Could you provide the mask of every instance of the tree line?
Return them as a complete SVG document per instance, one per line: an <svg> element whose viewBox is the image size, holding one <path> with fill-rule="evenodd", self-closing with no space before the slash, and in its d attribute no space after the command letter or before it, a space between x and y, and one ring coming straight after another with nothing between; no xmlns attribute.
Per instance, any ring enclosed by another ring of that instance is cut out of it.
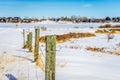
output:
<svg viewBox="0 0 120 80"><path fill-rule="evenodd" d="M19 17L0 17L0 23L30 23L35 22L33 23L38 22L46 21L46 20L58 22L61 21L67 21L75 23L85 22L83 23L87 22L85 23L98 23L113 22L120 22L120 17L112 17L98 18L92 18L82 17L70 16L72 17L67 17L53 18L55 17L48 18L44 18L44 17L40 19L38 18L31 18L27 17L23 18Z"/></svg>

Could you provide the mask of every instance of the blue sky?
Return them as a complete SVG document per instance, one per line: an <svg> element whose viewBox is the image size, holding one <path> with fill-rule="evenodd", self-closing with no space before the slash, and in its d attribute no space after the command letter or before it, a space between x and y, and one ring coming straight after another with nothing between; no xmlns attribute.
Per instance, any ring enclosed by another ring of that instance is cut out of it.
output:
<svg viewBox="0 0 120 80"><path fill-rule="evenodd" d="M0 17L6 17L10 16L15 17L15 16L26 17L39 17L39 18L43 17L43 16L47 18L48 17L56 17L67 16L69 17L73 15L84 17L85 16L92 18L90 17L96 17L100 18L108 16L113 17L119 16L120 18L120 0L0 0Z"/></svg>

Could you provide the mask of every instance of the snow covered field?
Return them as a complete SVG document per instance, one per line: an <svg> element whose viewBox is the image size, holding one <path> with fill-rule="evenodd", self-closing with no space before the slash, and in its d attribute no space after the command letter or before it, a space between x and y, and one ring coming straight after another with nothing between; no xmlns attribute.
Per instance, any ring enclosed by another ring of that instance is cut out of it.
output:
<svg viewBox="0 0 120 80"><path fill-rule="evenodd" d="M112 26L116 25L120 25L120 23L72 23L68 22L64 23L59 23L53 22L47 21L49 22L45 22L33 23L19 23L19 28L33 28L39 26L44 26L50 28L67 28L76 27L85 28L94 27L95 28L102 25L109 24L114 25ZM16 23L0 23L0 27L7 28L15 28Z"/></svg>
<svg viewBox="0 0 120 80"><path fill-rule="evenodd" d="M115 49L120 49L120 46L117 44L120 44L120 34L114 34L115 37L108 43L107 40L107 35L105 34L96 34L96 36L87 38L72 39L66 42L61 44L57 44L56 60L56 80L119 80L120 78L120 66L119 62L120 60L120 56L108 54L107 53L95 52L89 51L85 49L88 47L93 47L104 48L109 51L115 52L117 50ZM71 32L89 32L94 33L96 29L92 29L88 27L98 27L99 25L103 25L105 24L93 23L82 24L84 23L78 24L71 24L73 23L65 24L52 23L47 22L49 23L27 24L19 24L18 28L15 27L15 24L10 23L6 24L0 24L0 80L45 80L45 72L42 71L40 67L37 67L34 62L33 64L34 55L26 50L22 49L23 45L23 42L22 29L25 28L30 31L34 32L34 26L45 26L48 28L47 31L41 31L40 35L42 36L56 34L63 34ZM42 50L45 56L45 44L41 43L40 45ZM78 28L73 28L75 27L80 27ZM117 24L113 24L111 25L115 25ZM45 59L44 56L43 59ZM34 35L33 38L34 40Z"/></svg>

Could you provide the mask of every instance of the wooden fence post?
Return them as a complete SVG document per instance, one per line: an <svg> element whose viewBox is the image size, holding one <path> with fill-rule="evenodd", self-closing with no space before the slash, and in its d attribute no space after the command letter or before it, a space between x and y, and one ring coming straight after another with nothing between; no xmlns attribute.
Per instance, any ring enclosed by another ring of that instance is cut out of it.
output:
<svg viewBox="0 0 120 80"><path fill-rule="evenodd" d="M25 40L25 29L23 29L23 46L25 46L26 45Z"/></svg>
<svg viewBox="0 0 120 80"><path fill-rule="evenodd" d="M46 36L46 58L45 71L45 80L55 80L55 72L56 58L56 36Z"/></svg>
<svg viewBox="0 0 120 80"><path fill-rule="evenodd" d="M29 48L29 34L27 34L27 48Z"/></svg>
<svg viewBox="0 0 120 80"><path fill-rule="evenodd" d="M30 32L29 35L29 52L32 52L32 32Z"/></svg>
<svg viewBox="0 0 120 80"><path fill-rule="evenodd" d="M35 31L35 45L34 58L35 63L36 62L38 58L39 52L39 39L40 33L40 29L36 28Z"/></svg>

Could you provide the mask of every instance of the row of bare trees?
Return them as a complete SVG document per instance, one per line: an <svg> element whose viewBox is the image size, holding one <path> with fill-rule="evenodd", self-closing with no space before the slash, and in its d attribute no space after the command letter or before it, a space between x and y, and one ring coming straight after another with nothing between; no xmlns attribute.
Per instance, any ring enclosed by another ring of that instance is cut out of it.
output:
<svg viewBox="0 0 120 80"><path fill-rule="evenodd" d="M53 18L55 17L47 18L47 19L43 17L44 18L38 19L40 18L32 18L26 17L22 19L23 18L17 17L6 17L8 18L4 17L0 18L0 22L2 22L5 23L3 22L10 23L19 23L17 22L24 23L38 22L49 20L52 21L57 21L55 22L62 21L69 21L75 23L85 22L94 23L94 22L98 23L111 22L120 22L120 17L112 17L98 18L91 18L76 16L70 16L72 17L67 17Z"/></svg>

